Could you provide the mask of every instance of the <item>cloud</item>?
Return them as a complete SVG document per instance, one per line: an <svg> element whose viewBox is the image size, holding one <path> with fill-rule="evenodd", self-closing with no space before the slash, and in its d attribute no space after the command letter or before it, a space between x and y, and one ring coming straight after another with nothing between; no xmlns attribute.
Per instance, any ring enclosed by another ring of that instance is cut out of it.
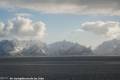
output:
<svg viewBox="0 0 120 80"><path fill-rule="evenodd" d="M24 17L30 17L32 15L28 13L17 13L14 15Z"/></svg>
<svg viewBox="0 0 120 80"><path fill-rule="evenodd" d="M78 29L74 30L74 32L84 32L84 30L82 29Z"/></svg>
<svg viewBox="0 0 120 80"><path fill-rule="evenodd" d="M85 15L90 14L99 15L97 14L106 15L120 15L120 0L0 0L0 6L2 7L19 8L30 9L43 12L44 13L55 13L53 14L60 13L75 14L81 15L79 14Z"/></svg>
<svg viewBox="0 0 120 80"><path fill-rule="evenodd" d="M8 23L6 23L0 22L0 37L3 38L7 38L7 37L12 39L16 38L14 39L40 39L40 40L44 37L46 29L45 25L46 27L45 23L41 22L43 21L34 22L30 19L22 16L18 16L10 20L8 20Z"/></svg>
<svg viewBox="0 0 120 80"><path fill-rule="evenodd" d="M95 34L104 36L112 38L118 38L116 37L120 36L120 23L119 22L111 21L107 21L105 22L101 21L98 21L94 22L86 22L82 24L81 25L81 26L84 31L87 31L95 33Z"/></svg>

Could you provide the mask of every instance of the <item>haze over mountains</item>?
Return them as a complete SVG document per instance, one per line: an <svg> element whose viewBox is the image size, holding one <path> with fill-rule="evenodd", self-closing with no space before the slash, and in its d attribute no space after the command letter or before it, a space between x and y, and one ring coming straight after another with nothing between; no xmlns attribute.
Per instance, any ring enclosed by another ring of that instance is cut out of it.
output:
<svg viewBox="0 0 120 80"><path fill-rule="evenodd" d="M95 49L93 51L91 48L80 45L80 44L67 41L63 40L65 41L54 42L56 43L48 44L44 43L38 40L4 40L0 41L0 56L76 56L91 55L95 55L99 56L104 55L102 56L107 55L105 56L110 55L120 55L120 40L112 39L114 40L106 41L104 42Z"/></svg>

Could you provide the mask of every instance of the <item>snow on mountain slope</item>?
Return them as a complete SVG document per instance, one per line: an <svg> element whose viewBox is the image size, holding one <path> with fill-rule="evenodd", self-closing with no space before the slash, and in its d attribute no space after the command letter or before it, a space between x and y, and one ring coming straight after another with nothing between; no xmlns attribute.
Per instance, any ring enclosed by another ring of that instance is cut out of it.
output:
<svg viewBox="0 0 120 80"><path fill-rule="evenodd" d="M62 41L58 42L48 45L48 52L50 53L47 53L51 56L74 56L87 55L92 55L92 52L90 48L87 48L76 43L74 43L67 41Z"/></svg>
<svg viewBox="0 0 120 80"><path fill-rule="evenodd" d="M36 56L36 52L38 56L39 54L40 56L43 55L47 55L44 53L46 53L43 48L46 48L46 45L43 43L39 41L25 40L20 40L22 41L18 40L4 40L0 41L0 55L7 56L32 56L30 55L35 56Z"/></svg>
<svg viewBox="0 0 120 80"><path fill-rule="evenodd" d="M40 42L42 41L34 40L20 40L22 41L18 40L4 40L0 41L0 56L74 56L87 55L91 55L93 54L90 48L87 48L83 46L76 43L65 41L56 42L52 44L46 45L47 44Z"/></svg>
<svg viewBox="0 0 120 80"><path fill-rule="evenodd" d="M97 47L94 51L95 55L108 55L106 56L113 55L120 55L120 40L114 39L112 40L103 42L102 44Z"/></svg>

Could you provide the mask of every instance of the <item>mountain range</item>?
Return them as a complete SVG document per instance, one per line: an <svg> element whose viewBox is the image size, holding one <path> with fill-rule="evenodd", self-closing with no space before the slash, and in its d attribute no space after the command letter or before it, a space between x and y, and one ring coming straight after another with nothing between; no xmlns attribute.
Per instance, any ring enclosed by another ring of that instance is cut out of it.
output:
<svg viewBox="0 0 120 80"><path fill-rule="evenodd" d="M34 40L4 40L0 41L0 56L74 56L87 55L91 55L93 54L90 48L87 48L79 44L67 41L63 41L57 42L50 44L48 44L48 45L40 41Z"/></svg>
<svg viewBox="0 0 120 80"><path fill-rule="evenodd" d="M120 40L116 39L111 40L107 41L104 42L93 50L91 48L87 47L84 46L77 43L72 42L68 41L59 41L51 44L47 44L38 40L1 40L0 43L0 56L78 56L89 55L93 56L91 55L102 56L107 56L120 55Z"/></svg>

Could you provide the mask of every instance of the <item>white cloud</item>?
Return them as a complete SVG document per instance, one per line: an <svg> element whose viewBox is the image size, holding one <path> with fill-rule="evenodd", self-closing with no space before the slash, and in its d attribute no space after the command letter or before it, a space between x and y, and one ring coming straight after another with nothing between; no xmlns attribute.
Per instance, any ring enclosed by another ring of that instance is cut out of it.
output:
<svg viewBox="0 0 120 80"><path fill-rule="evenodd" d="M16 16L26 17L30 17L32 15L28 13L16 13Z"/></svg>
<svg viewBox="0 0 120 80"><path fill-rule="evenodd" d="M41 21L35 22L34 23L31 19L20 16L18 16L8 21L8 23L2 23L1 21L0 26L0 33L1 33L0 37L3 38L7 37L11 38L15 39L13 38L20 39L39 39L40 40L44 37L46 29L45 24Z"/></svg>
<svg viewBox="0 0 120 80"><path fill-rule="evenodd" d="M82 24L81 25L81 26L84 31L94 32L93 33L104 36L112 38L116 38L120 36L120 23L119 22L111 21L107 21L105 22L101 21L98 21L94 22L86 22Z"/></svg>
<svg viewBox="0 0 120 80"><path fill-rule="evenodd" d="M97 14L106 15L120 15L120 1L118 0L0 0L0 5L1 7L16 8L21 8L30 9L43 12L44 13L60 13L75 14L95 14L99 15Z"/></svg>
<svg viewBox="0 0 120 80"><path fill-rule="evenodd" d="M84 30L82 29L78 29L74 30L74 32L84 32Z"/></svg>

